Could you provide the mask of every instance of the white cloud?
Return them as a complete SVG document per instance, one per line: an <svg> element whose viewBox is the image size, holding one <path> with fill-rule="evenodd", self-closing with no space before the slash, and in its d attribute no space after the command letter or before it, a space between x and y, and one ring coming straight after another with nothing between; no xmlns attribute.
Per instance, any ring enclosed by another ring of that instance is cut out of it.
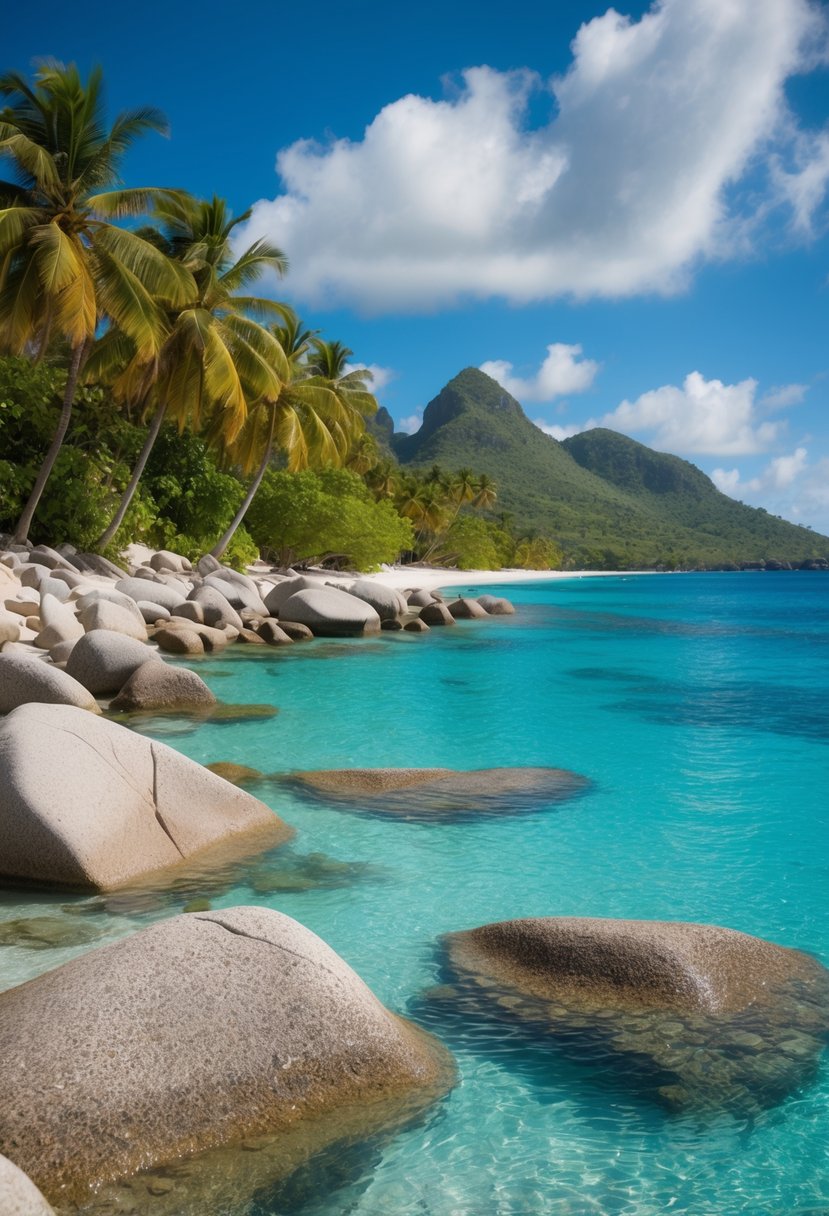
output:
<svg viewBox="0 0 829 1216"><path fill-rule="evenodd" d="M372 373L373 378L370 384L370 390L375 395L383 390L397 374L394 369L375 364L367 364L358 362L346 364L346 371L361 370L366 370Z"/></svg>
<svg viewBox="0 0 829 1216"><path fill-rule="evenodd" d="M810 524L823 534L829 534L829 458L822 457L810 463L808 449L799 446L792 452L774 458L755 476L744 479L737 467L730 469L716 468L711 474L712 479L720 490L732 497L756 506L762 506L771 513L798 522Z"/></svg>
<svg viewBox="0 0 829 1216"><path fill-rule="evenodd" d="M761 452L777 440L784 424L758 421L756 400L757 381L751 378L730 386L717 379L708 381L696 370L685 377L682 387L667 385L644 393L633 402L625 401L601 420L601 425L630 434L646 433L649 446L676 454L740 455Z"/></svg>
<svg viewBox="0 0 829 1216"><path fill-rule="evenodd" d="M399 430L408 434L412 434L419 430L422 424L423 418L423 409L418 409L412 415L399 419L398 424Z"/></svg>
<svg viewBox="0 0 829 1216"><path fill-rule="evenodd" d="M287 288L296 296L322 306L348 302L370 310L430 308L465 297L501 296L518 303L564 295L619 297L646 291L680 290L699 259L742 251L751 220L785 199L799 229L809 232L827 185L829 137L798 128L782 90L788 75L815 66L814 46L827 25L820 6L809 0L659 0L636 22L611 10L580 27L572 44L573 61L566 75L550 82L527 70L500 72L485 66L465 70L460 88L443 100L410 95L389 103L368 125L361 140L298 141L277 156L284 193L256 204L242 239L269 236L288 250L293 265ZM531 129L527 109L532 94L549 99L551 118ZM735 204L729 189L750 175L750 187Z"/></svg>
<svg viewBox="0 0 829 1216"><path fill-rule="evenodd" d="M541 419L535 419L534 423L541 431L559 441L561 441L585 430L590 429L597 424L591 420L583 424L579 424L568 426L562 426L548 423Z"/></svg>
<svg viewBox="0 0 829 1216"><path fill-rule="evenodd" d="M808 384L793 383L788 385L774 386L764 393L757 404L768 411L785 408L802 403L808 390Z"/></svg>
<svg viewBox="0 0 829 1216"><path fill-rule="evenodd" d="M549 402L557 397L583 392L590 388L599 369L599 364L593 360L582 358L582 346L577 344L554 343L547 346L547 354L535 375L528 379L512 376L513 364L504 360L489 361L482 364L480 370L494 379L509 393L522 403L526 401Z"/></svg>

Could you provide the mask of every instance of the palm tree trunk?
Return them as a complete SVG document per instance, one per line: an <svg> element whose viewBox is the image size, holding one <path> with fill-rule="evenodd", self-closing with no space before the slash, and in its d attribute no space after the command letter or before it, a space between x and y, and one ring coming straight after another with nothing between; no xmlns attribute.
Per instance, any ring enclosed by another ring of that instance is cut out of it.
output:
<svg viewBox="0 0 829 1216"><path fill-rule="evenodd" d="M241 523L259 487L267 469L272 453L275 415L272 419L269 439L263 459L257 472L240 507L226 532L210 552L210 555L218 559L222 557L227 547Z"/></svg>
<svg viewBox="0 0 829 1216"><path fill-rule="evenodd" d="M121 499L117 512L104 532L98 539L95 545L96 550L101 551L110 543L121 524L134 495L155 442L157 438L166 413L166 402L158 407L128 484Z"/></svg>
<svg viewBox="0 0 829 1216"><path fill-rule="evenodd" d="M63 399L59 421L49 449L39 471L35 484L15 530L14 543L22 545L26 542L33 518L60 450L70 422L76 388L82 366L89 344L85 340L73 348ZM52 538L56 542L60 538Z"/></svg>

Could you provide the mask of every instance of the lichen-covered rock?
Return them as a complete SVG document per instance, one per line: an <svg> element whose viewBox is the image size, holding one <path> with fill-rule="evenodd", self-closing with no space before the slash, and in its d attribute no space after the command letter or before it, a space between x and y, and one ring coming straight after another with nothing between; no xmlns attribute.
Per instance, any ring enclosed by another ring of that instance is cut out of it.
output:
<svg viewBox="0 0 829 1216"><path fill-rule="evenodd" d="M424 1106L451 1083L451 1066L439 1041L386 1010L354 972L320 939L294 920L264 907L245 907L173 917L111 945L93 951L0 996L0 1151L12 1146L16 1160L47 1193L81 1203L93 1188L138 1169L251 1136L281 1133L287 1137L301 1125L308 1154L343 1136L349 1109L372 1126L374 1109L396 1096Z"/></svg>
<svg viewBox="0 0 829 1216"><path fill-rule="evenodd" d="M447 965L458 989L450 998L465 1015L504 1018L545 1033L566 1051L576 1045L581 1055L592 1050L607 1069L615 1057L621 1077L671 1106L721 1106L745 1111L773 1104L812 1076L829 1024L829 973L813 957L730 929L690 923L553 917L501 922L449 935L444 940Z"/></svg>
<svg viewBox="0 0 829 1216"><path fill-rule="evenodd" d="M54 1216L54 1212L38 1189L25 1173L6 1157L0 1156L0 1212L5 1216Z"/></svg>
<svg viewBox="0 0 829 1216"><path fill-rule="evenodd" d="M135 711L201 709L216 704L216 698L202 679L194 672L186 668L172 665L151 659L135 670L110 705L111 710L131 712Z"/></svg>
<svg viewBox="0 0 829 1216"><path fill-rule="evenodd" d="M66 672L96 696L118 692L137 668L154 657L155 652L144 643L109 630L95 630L81 636L75 644L67 661Z"/></svg>
<svg viewBox="0 0 829 1216"><path fill-rule="evenodd" d="M96 713L100 712L94 697L85 687L66 673L47 663L16 655L4 653L0 655L0 713L8 713L22 705L32 702L75 706Z"/></svg>
<svg viewBox="0 0 829 1216"><path fill-rule="evenodd" d="M503 597L498 597L486 594L478 597L477 601L489 615L513 615L516 611L511 601Z"/></svg>
<svg viewBox="0 0 829 1216"><path fill-rule="evenodd" d="M252 839L251 852L261 839L269 844L288 838L292 832L264 804L237 790L173 750L117 724L67 706L28 704L10 713L0 725L0 872L9 878L99 890L114 889L153 872L179 865L183 860L226 841Z"/></svg>
<svg viewBox="0 0 829 1216"><path fill-rule="evenodd" d="M431 627L438 626L450 626L456 624L455 618L444 603L436 601L425 606L420 610L419 619Z"/></svg>
<svg viewBox="0 0 829 1216"><path fill-rule="evenodd" d="M467 771L440 769L398 769L392 768L321 770L289 773L284 779L301 793L323 801L378 815L400 817L419 822L461 821L477 819L483 816L525 813L543 809L583 793L590 785L585 778L568 770L540 767L506 767Z"/></svg>
<svg viewBox="0 0 829 1216"><path fill-rule="evenodd" d="M300 590L289 597L280 607L280 617L306 625L317 636L345 636L380 631L380 619L376 611L367 603L347 593L331 587L320 587L313 589Z"/></svg>

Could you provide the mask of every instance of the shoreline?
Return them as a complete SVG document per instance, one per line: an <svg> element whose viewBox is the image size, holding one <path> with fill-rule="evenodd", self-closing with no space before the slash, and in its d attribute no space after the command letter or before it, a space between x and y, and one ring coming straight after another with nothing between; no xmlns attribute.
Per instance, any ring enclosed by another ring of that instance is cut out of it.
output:
<svg viewBox="0 0 829 1216"><path fill-rule="evenodd" d="M356 578L370 580L400 590L408 588L421 588L425 590L435 590L446 587L471 586L504 586L578 579L639 576L663 573L658 571L638 570L607 571L599 570L564 571L558 570L529 570L513 568L498 570L450 570L443 568L410 565L404 566L385 567L376 573L351 576L327 574L329 582L349 582Z"/></svg>

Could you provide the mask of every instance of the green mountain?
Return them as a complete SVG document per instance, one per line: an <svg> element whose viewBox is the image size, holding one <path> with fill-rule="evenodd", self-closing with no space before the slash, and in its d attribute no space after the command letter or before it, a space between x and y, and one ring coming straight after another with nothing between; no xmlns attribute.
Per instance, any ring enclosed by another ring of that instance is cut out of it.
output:
<svg viewBox="0 0 829 1216"><path fill-rule="evenodd" d="M437 463L449 469L464 466L489 474L498 483L498 511L511 515L514 527L529 534L549 535L561 545L573 565L617 567L718 566L765 561L801 563L809 559L829 559L829 539L733 500L718 491L709 478L688 461L652 450L620 434L599 427L560 443L539 430L527 417L518 402L489 377L475 368L466 368L427 405L421 429L412 436L394 435L393 444L400 463L425 468Z"/></svg>

